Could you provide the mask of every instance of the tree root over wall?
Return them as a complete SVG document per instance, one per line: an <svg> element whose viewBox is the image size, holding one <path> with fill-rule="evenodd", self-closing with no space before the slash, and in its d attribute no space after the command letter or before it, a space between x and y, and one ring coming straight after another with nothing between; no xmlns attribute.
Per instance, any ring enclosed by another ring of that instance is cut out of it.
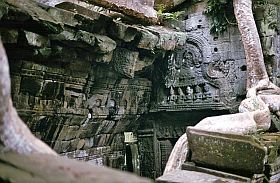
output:
<svg viewBox="0 0 280 183"><path fill-rule="evenodd" d="M239 107L239 113L206 118L201 121L194 127L187 127L211 132L215 132L231 134L237 134L241 135L254 134L260 131L267 131L271 125L271 113L274 113L280 117L280 88L269 81L268 75L265 67L263 54L259 37L252 10L252 0L233 0L234 12L236 17L244 48L246 57L247 71L247 94L246 99L242 101ZM186 157L182 159L180 152L186 154L188 148L186 135L183 135L178 142L178 144L183 144L183 146L175 145L166 167L164 174L181 167L180 165L184 162ZM187 142L182 142L183 139Z"/></svg>

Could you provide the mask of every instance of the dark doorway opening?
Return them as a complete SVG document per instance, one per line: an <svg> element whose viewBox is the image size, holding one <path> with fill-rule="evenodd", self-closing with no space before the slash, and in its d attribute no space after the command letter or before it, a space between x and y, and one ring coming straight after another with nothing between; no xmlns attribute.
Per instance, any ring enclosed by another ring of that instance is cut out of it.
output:
<svg viewBox="0 0 280 183"><path fill-rule="evenodd" d="M130 145L126 145L126 157L127 171L132 172L134 172L133 167L132 157L132 153Z"/></svg>

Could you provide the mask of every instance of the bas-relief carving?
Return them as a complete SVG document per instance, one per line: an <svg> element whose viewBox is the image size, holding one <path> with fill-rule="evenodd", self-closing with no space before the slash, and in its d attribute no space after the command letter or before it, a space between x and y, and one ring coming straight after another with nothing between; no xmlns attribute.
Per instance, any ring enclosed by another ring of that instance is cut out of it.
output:
<svg viewBox="0 0 280 183"><path fill-rule="evenodd" d="M279 79L280 71L279 66L280 60L279 53L280 23L280 8L272 4L267 4L265 8L263 6L259 6L256 8L257 12L263 12L258 14L262 15L257 19L256 23L259 29L263 52L265 58L265 62L268 74L270 76L270 80L279 85Z"/></svg>
<svg viewBox="0 0 280 183"><path fill-rule="evenodd" d="M115 88L95 88L95 92L90 94L89 98L87 99L86 106L91 114L90 116L93 118L108 118L112 119L117 120L123 117L123 115L137 114L141 114L148 110L147 105L150 99L150 84L148 81L144 80L141 82L139 78L139 81L135 83L121 83L116 85Z"/></svg>
<svg viewBox="0 0 280 183"><path fill-rule="evenodd" d="M170 52L166 58L167 64L167 70L165 78L165 83L166 95L159 105L158 110L181 110L204 109L208 109L208 108L221 110L230 108L228 105L237 98L233 88L237 78L234 60L229 59L227 60L221 60L221 56L217 53L212 54L209 56L209 50L201 50L204 49L209 49L209 47L205 47L205 45L201 38L199 40L193 37L189 39L181 50L177 50L171 53Z"/></svg>
<svg viewBox="0 0 280 183"><path fill-rule="evenodd" d="M124 114L123 106L120 106L120 104L119 99L120 101L122 97L115 96L113 92L108 92L110 93L98 94L94 94L87 100L86 105L87 108L89 113L90 118L112 118L116 119L118 116ZM117 102L115 99L115 98L118 100Z"/></svg>

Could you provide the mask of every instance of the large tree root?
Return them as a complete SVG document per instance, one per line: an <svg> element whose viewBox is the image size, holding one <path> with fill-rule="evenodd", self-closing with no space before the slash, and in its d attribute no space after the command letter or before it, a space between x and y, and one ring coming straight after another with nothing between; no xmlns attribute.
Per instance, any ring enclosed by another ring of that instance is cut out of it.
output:
<svg viewBox="0 0 280 183"><path fill-rule="evenodd" d="M271 112L275 113L280 117L280 88L275 85L267 80L261 80L256 86L248 90L247 94L247 98L240 103L239 109L240 113L205 118L192 128L213 132L244 135L253 134L257 133L259 131L266 131L270 128L271 124ZM180 169L182 164L186 160L181 155L186 155L188 140L185 133L178 141L175 145L166 166L164 173L165 174L172 171L176 169Z"/></svg>
<svg viewBox="0 0 280 183"><path fill-rule="evenodd" d="M170 155L167 163L165 167L164 174L165 174L172 171L176 169L180 169L182 164L185 162L187 156L188 148L188 144L187 137L186 133L179 138L174 147Z"/></svg>
<svg viewBox="0 0 280 183"><path fill-rule="evenodd" d="M252 10L252 0L233 0L234 11L238 26L241 36L245 52L247 69L247 98L240 103L239 110L240 113L206 118L199 122L194 128L214 132L234 134L246 134L255 133L260 130L265 131L269 129L271 124L271 113L274 113L280 117L280 88L270 82L265 67L263 54L259 37ZM179 152L183 151L179 149L172 151ZM168 162L168 165L172 167L172 162ZM177 160L173 162L175 165ZM171 171L173 170L169 169L167 170Z"/></svg>

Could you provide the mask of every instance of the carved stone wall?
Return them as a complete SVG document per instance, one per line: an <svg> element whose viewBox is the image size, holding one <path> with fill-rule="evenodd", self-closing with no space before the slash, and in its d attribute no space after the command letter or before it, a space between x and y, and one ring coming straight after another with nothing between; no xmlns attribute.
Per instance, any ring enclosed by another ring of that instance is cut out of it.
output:
<svg viewBox="0 0 280 183"><path fill-rule="evenodd" d="M85 61L74 61L73 67L61 66L54 67L48 64L40 65L30 61L25 61L11 60L13 88L13 98L15 106L18 110L20 115L36 135L47 143L58 152L69 157L103 165L107 165L111 164L117 168L122 168L124 161L124 142L123 131L134 131L138 128L132 124L136 116L148 111L146 103L149 103L149 97L151 90L151 82L144 78L132 79L120 78L110 69L104 69L104 66L93 66ZM92 73L92 67L96 67L96 73Z"/></svg>
<svg viewBox="0 0 280 183"><path fill-rule="evenodd" d="M256 22L259 30L259 34L261 38L264 55L266 64L266 67L271 80L278 85L280 84L279 78L280 74L280 51L279 53L280 47L280 41L279 43L280 37L280 10L279 3L275 2L269 2L271 3L265 5L265 7L260 5L256 6L255 10L257 16L256 17Z"/></svg>
<svg viewBox="0 0 280 183"><path fill-rule="evenodd" d="M12 82L12 95L14 104L20 115L35 135L47 143L61 155L95 164L109 166L139 173L139 160L137 140L131 144L124 141L124 132L133 132L137 138L137 131L139 124L138 118L149 111L150 96L152 91L152 65L159 52L175 49L185 38L182 33L162 28L145 27L133 25L128 22L124 23L117 17L111 17L75 4L65 3L56 6L60 8L37 5L34 1L18 1L8 0L0 3L0 34L9 58Z"/></svg>
<svg viewBox="0 0 280 183"><path fill-rule="evenodd" d="M218 36L210 34L210 22L204 14L205 2L196 0L191 4L185 3L181 6L185 12L182 19L177 21L164 22L171 27L133 25L129 20L122 20L123 17L112 17L69 3L59 4L59 8L44 6L28 1L21 3L11 0L7 0L0 4L0 33L9 57L12 79L12 94L14 103L20 115L34 133L62 155L96 164L109 166L136 172L148 177L155 178L161 175L172 147L180 135L184 134L186 125L194 125L204 117L234 112L245 94L245 80L246 68L244 51L237 27L230 27L228 31ZM271 6L271 11L266 10L257 15L263 41L268 69L272 80L279 84L280 73L279 68L280 39L279 34L279 7ZM125 142L124 132L132 133L136 137L134 142ZM269 20L268 12L274 12ZM136 168L140 161L140 171Z"/></svg>
<svg viewBox="0 0 280 183"><path fill-rule="evenodd" d="M193 126L199 121L206 117L210 116L221 115L227 113L227 111L221 111L203 110L205 111L189 112L191 111L175 112L161 112L145 114L141 116L138 120L140 125L138 131L138 141L140 157L140 167L141 175L148 177L155 178L160 176L163 172L168 158L173 147L180 136L185 132L186 126Z"/></svg>
<svg viewBox="0 0 280 183"><path fill-rule="evenodd" d="M166 54L163 58L166 66L162 68L163 72L162 79L163 81L157 90L162 93L157 99L155 106L155 111L175 111L198 110L208 109L221 110L227 110L234 111L239 104L240 100L244 95L245 87L244 81L246 72L245 57L241 41L237 27L230 27L229 30L222 35L211 35L209 30L210 28L210 23L207 17L202 13L205 9L205 3L201 2L193 5L186 9L186 13L184 14L185 20L175 22L182 31L186 32L187 40L180 48Z"/></svg>
<svg viewBox="0 0 280 183"><path fill-rule="evenodd" d="M158 155L154 162L150 162L150 166L154 167L155 174L157 175L163 171L165 165L160 163L160 160L164 160L166 153L162 154L160 152L168 152L161 148L165 144L172 144L171 141L176 139L180 132L177 128L193 125L200 121L204 115L210 116L236 112L241 100L245 97L246 92L245 89L246 67L244 50L237 26L232 26L227 29L229 30L221 35L214 35L210 34L210 20L203 13L206 5L205 1L197 1L192 4L185 4L183 19L176 21L168 21L167 25L185 33L186 37L186 41L179 47L174 50L165 53L154 62L157 66L154 71L153 90L151 101L151 108L150 112L156 115L165 113L171 117L167 117L147 120L146 126L140 128L149 129L153 137L155 153L150 157ZM264 52L266 63L271 80L279 85L279 8L271 3L267 9L262 6L259 11L255 10L258 24L262 39ZM178 113L184 116L181 123ZM176 123L175 129L171 126ZM147 125L152 122L153 126ZM139 141L143 140L139 137ZM156 175L148 175L152 177Z"/></svg>
<svg viewBox="0 0 280 183"><path fill-rule="evenodd" d="M149 31L118 22L112 18L70 3L65 3L60 5L62 9L38 5L31 1L8 1L0 3L0 8L5 10L0 17L0 33L8 55L10 63L12 83L12 95L14 104L20 115L35 135L47 143L57 152L62 155L100 165L105 165L121 169L126 169L125 160L125 152L124 131L136 132L138 124L135 122L139 115L147 113L151 90L151 80L136 73L153 64L154 55L148 50L136 47L151 38L142 38L142 33L146 35ZM131 34L130 38L123 38L124 32ZM106 30L107 24L111 24L111 30ZM124 45L132 41L130 48ZM141 36L134 40L135 35ZM133 150L134 154L138 155L137 151ZM151 32L150 35L156 37Z"/></svg>

